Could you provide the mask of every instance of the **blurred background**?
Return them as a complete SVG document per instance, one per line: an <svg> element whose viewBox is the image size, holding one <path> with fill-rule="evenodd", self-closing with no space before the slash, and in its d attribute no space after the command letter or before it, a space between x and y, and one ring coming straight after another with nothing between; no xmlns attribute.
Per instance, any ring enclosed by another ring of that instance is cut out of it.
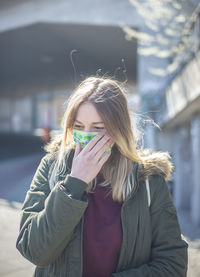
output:
<svg viewBox="0 0 200 277"><path fill-rule="evenodd" d="M189 242L189 267L188 276L195 277L200 275L200 73L200 0L100 0L59 0L55 1L51 0L0 0L0 228L1 234L0 245L3 250L0 256L0 276L13 277L31 276L34 266L20 256L15 247L15 243L19 226L19 212L39 162L45 153L42 148L51 137L60 132L60 123L69 96L79 81L91 75L112 76L122 82L126 82L129 106L133 112L133 120L140 118L144 136L144 146L157 151L167 151L171 154L175 169L172 180L168 183L178 214L182 232ZM160 129L150 122L152 118Z"/></svg>

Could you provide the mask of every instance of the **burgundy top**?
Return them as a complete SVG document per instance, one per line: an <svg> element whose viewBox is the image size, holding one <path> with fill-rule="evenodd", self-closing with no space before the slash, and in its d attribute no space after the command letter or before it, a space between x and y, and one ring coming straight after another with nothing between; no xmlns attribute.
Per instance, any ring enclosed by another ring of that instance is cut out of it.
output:
<svg viewBox="0 0 200 277"><path fill-rule="evenodd" d="M121 213L121 209L122 203L116 202L113 201L111 193L108 196L108 188L98 186L99 181L102 180L102 175L99 173L97 176L97 185L93 193L87 193L85 192L88 198L88 206L84 214L83 237L83 277L110 277L111 273L115 272L119 256L121 246L122 238Z"/></svg>

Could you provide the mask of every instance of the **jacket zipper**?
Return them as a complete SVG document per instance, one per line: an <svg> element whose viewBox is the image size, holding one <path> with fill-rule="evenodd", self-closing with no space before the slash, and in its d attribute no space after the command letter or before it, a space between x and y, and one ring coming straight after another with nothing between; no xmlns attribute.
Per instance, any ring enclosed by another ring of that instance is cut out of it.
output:
<svg viewBox="0 0 200 277"><path fill-rule="evenodd" d="M124 208L127 203L127 201L123 203L122 206L121 211L121 215L122 231L122 242L121 246L118 260L116 268L117 271L118 269L118 268L121 263L122 255L124 251L125 247L125 240L123 239L125 234L125 230L124 217Z"/></svg>
<svg viewBox="0 0 200 277"><path fill-rule="evenodd" d="M83 228L84 220L84 216L82 217L81 228L81 241L80 239L81 243L81 260L80 273L80 277L82 277L83 271Z"/></svg>
<svg viewBox="0 0 200 277"><path fill-rule="evenodd" d="M125 249L125 238L124 240L125 232L125 221L124 223L125 217L124 210L126 205L127 205L129 199L133 199L138 189L139 185L137 178L135 178L136 182L136 186L135 189L132 194L128 199L126 199L122 205L121 210L121 215L122 231L122 244L120 250L120 252L117 265L116 268L117 271L120 269L118 268L121 263L122 257L122 255Z"/></svg>

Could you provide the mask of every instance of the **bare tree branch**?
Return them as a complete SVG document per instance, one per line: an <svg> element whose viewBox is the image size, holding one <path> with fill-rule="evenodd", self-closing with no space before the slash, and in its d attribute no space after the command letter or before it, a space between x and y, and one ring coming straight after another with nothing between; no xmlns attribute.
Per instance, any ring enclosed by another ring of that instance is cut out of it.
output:
<svg viewBox="0 0 200 277"><path fill-rule="evenodd" d="M166 69L158 68L150 68L150 73L160 76L165 76L174 72L196 52L198 48L198 42L194 43L195 39L195 35L192 35L192 30L197 19L200 9L200 3L197 8L190 0L167 0L163 1L157 0L148 0L144 1L138 0L128 0L136 9L139 15L143 16L146 30L138 31L122 24L121 27L125 33L125 38L130 41L134 38L138 39L139 43L138 54L145 56L154 56L161 59L171 59L172 61ZM194 10L193 15L187 10Z"/></svg>

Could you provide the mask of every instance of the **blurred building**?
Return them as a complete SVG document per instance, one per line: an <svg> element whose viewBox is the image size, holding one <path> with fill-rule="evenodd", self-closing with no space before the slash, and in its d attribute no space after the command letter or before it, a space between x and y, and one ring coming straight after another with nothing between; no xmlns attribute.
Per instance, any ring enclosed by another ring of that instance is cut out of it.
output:
<svg viewBox="0 0 200 277"><path fill-rule="evenodd" d="M138 28L141 22L134 9L128 1L103 0L99 1L80 0L68 1L61 0L57 1L50 0L28 1L21 0L15 1L1 1L0 1L0 121L0 132L13 133L36 133L42 128L59 129L61 120L69 95L80 80L90 75L106 75L115 76L122 81L127 78L131 94L137 92L137 40L127 41L121 28L120 22L133 27ZM126 67L126 74L122 73Z"/></svg>
<svg viewBox="0 0 200 277"><path fill-rule="evenodd" d="M200 225L200 138L200 7L198 7L195 12L198 13L197 21L193 25L191 32L192 33L191 38L196 46L196 52L192 57L171 80L166 85L161 91L153 96L146 107L147 110L151 110L155 111L151 115L161 128L161 131L155 128L151 128L147 129L146 141L148 145L158 150L168 150L172 156L173 161L175 165L175 169L172 189L175 203L178 209L185 209L189 210L193 221L196 225Z"/></svg>

